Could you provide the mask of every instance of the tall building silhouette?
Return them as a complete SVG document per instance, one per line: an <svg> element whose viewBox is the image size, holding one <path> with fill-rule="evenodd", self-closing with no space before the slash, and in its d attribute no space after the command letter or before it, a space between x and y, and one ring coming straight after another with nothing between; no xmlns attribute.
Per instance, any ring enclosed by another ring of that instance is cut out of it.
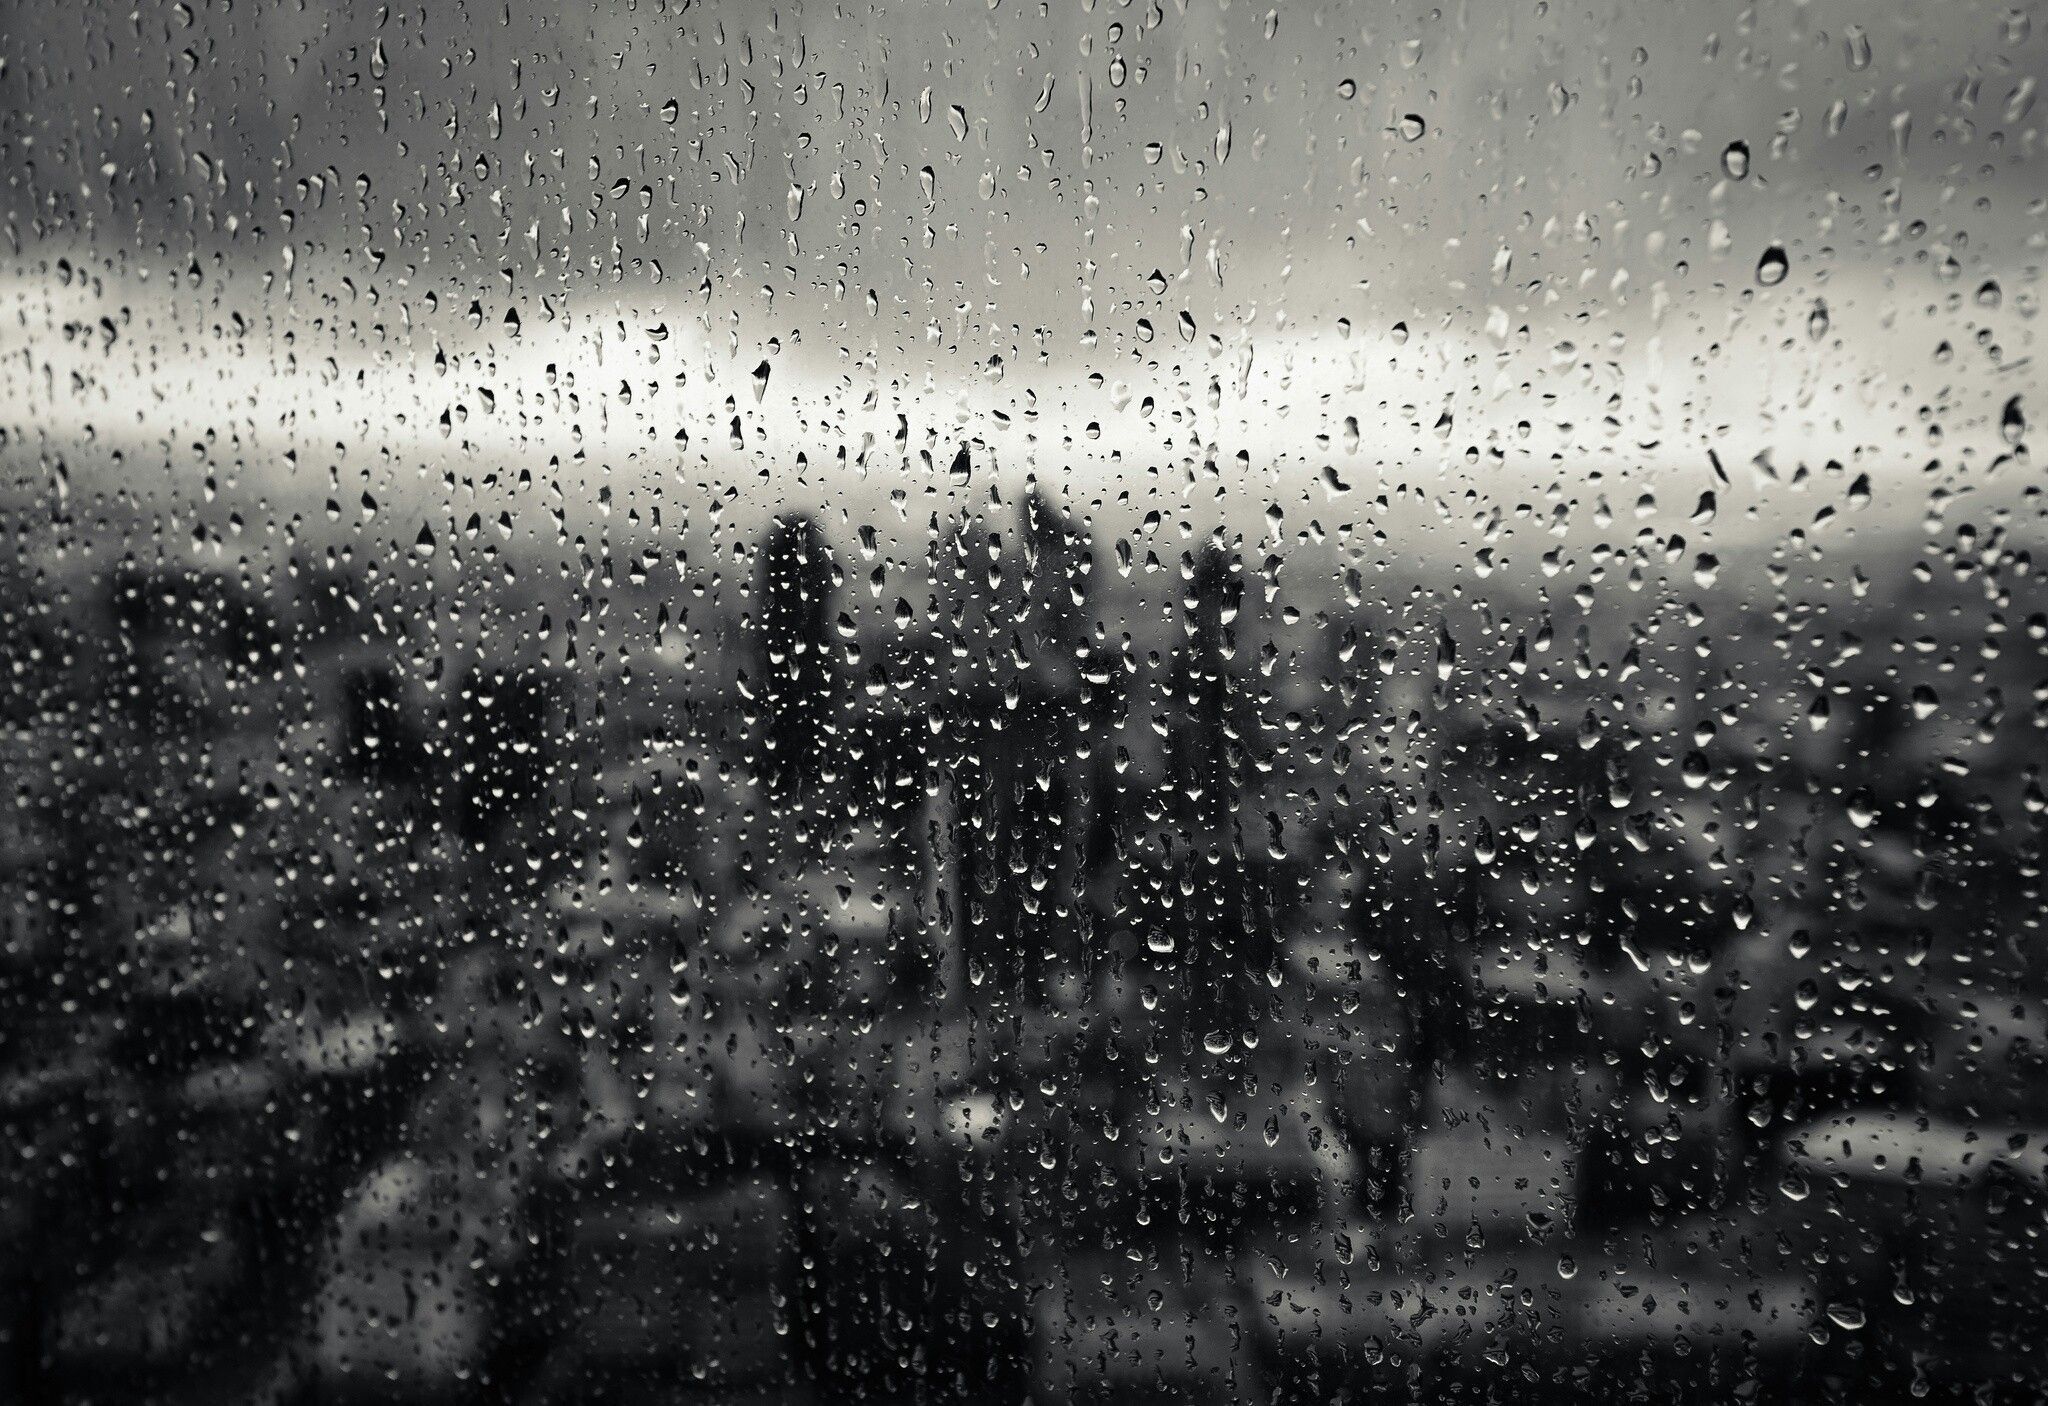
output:
<svg viewBox="0 0 2048 1406"><path fill-rule="evenodd" d="M786 513L771 524L760 547L755 587L758 609L751 661L761 713L762 771L772 790L784 798L804 794L816 785L827 748L826 733L838 691L827 636L834 585L834 565L823 532L811 517Z"/></svg>
<svg viewBox="0 0 2048 1406"><path fill-rule="evenodd" d="M1087 591L1088 542L1084 534L1033 484L1020 502L1014 528L995 514L971 514L954 527L940 557L953 590L954 638L977 641L949 701L947 726L952 870L948 898L967 978L996 997L1041 997L1055 969L1079 961L1082 821L1078 750L1085 696L1079 659Z"/></svg>
<svg viewBox="0 0 2048 1406"><path fill-rule="evenodd" d="M1250 1018L1251 978L1271 966L1275 936L1265 866L1246 844L1242 806L1252 764L1248 748L1258 737L1256 706L1237 654L1236 623L1242 600L1241 560L1214 536L1184 563L1187 583L1181 605L1184 638L1170 671L1166 773L1177 852L1170 858L1183 896L1185 975L1194 1018L1224 1032Z"/></svg>

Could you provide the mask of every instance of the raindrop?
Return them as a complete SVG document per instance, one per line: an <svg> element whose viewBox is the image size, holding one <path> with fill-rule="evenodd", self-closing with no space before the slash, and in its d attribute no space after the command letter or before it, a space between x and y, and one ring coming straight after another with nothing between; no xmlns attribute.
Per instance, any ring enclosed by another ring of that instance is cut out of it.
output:
<svg viewBox="0 0 2048 1406"><path fill-rule="evenodd" d="M2000 416L2000 435L2008 445L2018 446L2026 435L2027 423L2019 395L2014 395L2006 401Z"/></svg>

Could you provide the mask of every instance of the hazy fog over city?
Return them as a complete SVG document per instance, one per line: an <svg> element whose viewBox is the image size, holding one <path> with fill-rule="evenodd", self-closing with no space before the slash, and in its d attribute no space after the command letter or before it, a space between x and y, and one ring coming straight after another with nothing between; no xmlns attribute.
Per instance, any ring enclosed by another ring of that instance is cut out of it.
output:
<svg viewBox="0 0 2048 1406"><path fill-rule="evenodd" d="M2040 1400L2048 1377L2048 962L2041 953L2048 675L2037 329L2048 224L2044 19L2028 3L1358 4L1209 0L540 4L153 0L18 10L0 36L0 1161L0 1401L106 1403L1466 1402Z"/></svg>

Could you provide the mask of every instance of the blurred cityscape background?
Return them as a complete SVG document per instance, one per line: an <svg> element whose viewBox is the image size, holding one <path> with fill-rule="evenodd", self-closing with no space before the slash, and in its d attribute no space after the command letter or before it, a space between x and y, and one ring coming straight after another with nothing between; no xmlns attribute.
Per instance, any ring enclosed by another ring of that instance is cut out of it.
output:
<svg viewBox="0 0 2048 1406"><path fill-rule="evenodd" d="M598 561L551 603L514 605L493 589L495 549L381 565L315 553L259 577L195 558L25 547L8 574L4 1152L8 1382L20 1401L1801 1399L2026 1395L2042 1366L2044 990L2040 899L2043 615L2027 552L1997 541L1859 556L1882 590L1838 579L1820 551L1765 550L1676 595L1458 605L1349 578L1307 612L1223 534L1181 533L1179 552L1118 552L1035 487L941 522L913 576L869 590L873 550L786 513L714 570Z"/></svg>
<svg viewBox="0 0 2048 1406"><path fill-rule="evenodd" d="M2041 953L2048 666L2037 331L2048 226L2048 25L2014 0L1343 2L1339 0L558 0L554 3L80 0L0 22L0 1406L959 1402L2037 1401L2048 1395L2048 961Z"/></svg>

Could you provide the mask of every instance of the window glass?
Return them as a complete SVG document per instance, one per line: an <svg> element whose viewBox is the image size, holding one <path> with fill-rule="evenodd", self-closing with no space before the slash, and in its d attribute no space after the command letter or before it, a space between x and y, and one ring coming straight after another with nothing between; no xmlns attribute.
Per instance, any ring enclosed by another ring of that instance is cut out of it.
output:
<svg viewBox="0 0 2048 1406"><path fill-rule="evenodd" d="M2026 3L1355 4L1217 0L94 4L18 11L0 41L0 314L0 1399L28 1402L1089 1402L2027 1399L2043 1381L2048 1022L2041 872L2048 689L2038 438L2045 40Z"/></svg>

